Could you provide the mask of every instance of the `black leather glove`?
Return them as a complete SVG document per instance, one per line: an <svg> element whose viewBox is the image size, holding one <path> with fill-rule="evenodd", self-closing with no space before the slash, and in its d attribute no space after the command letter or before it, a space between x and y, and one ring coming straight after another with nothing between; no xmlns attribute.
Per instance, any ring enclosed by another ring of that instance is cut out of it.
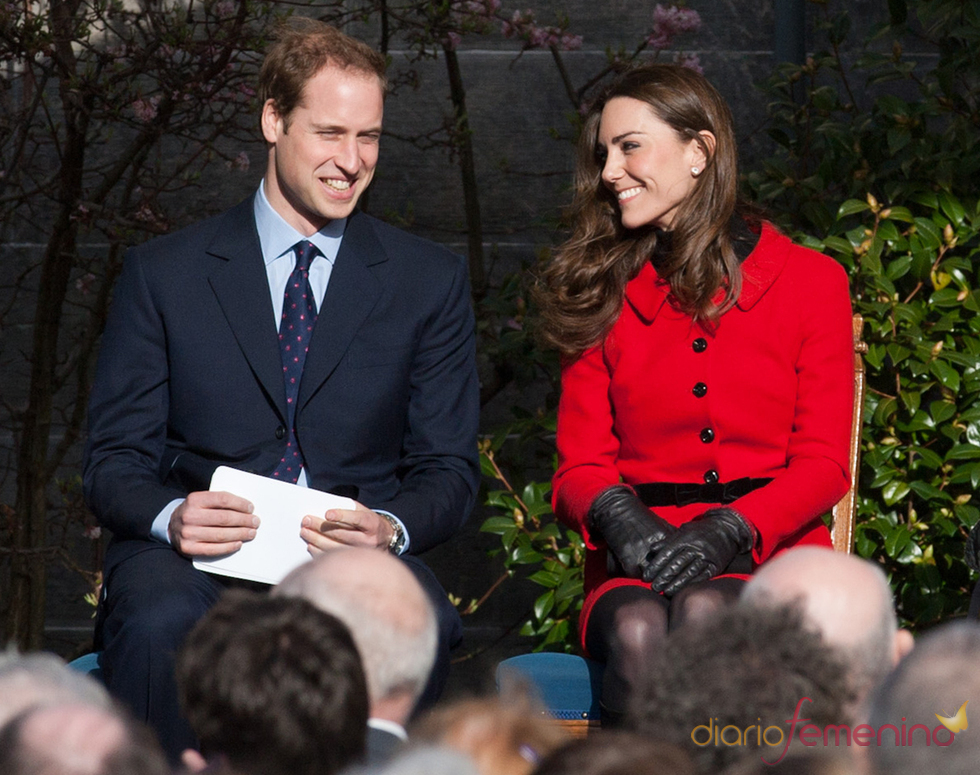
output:
<svg viewBox="0 0 980 775"><path fill-rule="evenodd" d="M601 492L592 503L587 518L590 529L605 541L614 564L609 569L610 575L640 579L647 556L678 530L645 506L636 494L627 485L614 485Z"/></svg>
<svg viewBox="0 0 980 775"><path fill-rule="evenodd" d="M652 589L669 597L675 594L688 585L708 580L725 569L738 554L752 550L754 539L753 531L745 519L735 509L719 507L707 511L696 519L682 525L672 537L648 556L643 573L643 580L650 583Z"/></svg>

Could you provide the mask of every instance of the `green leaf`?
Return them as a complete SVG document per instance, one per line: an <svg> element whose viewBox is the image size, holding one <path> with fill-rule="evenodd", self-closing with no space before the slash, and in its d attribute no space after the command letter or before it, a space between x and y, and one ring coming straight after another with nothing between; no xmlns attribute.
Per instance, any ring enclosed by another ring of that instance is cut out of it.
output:
<svg viewBox="0 0 980 775"><path fill-rule="evenodd" d="M940 381L945 386L955 393L959 390L960 382L960 376L956 369L944 360L936 360L930 365L930 370Z"/></svg>
<svg viewBox="0 0 980 775"><path fill-rule="evenodd" d="M557 573L540 570L529 576L529 580L539 585L549 588L556 588L560 580L560 575Z"/></svg>
<svg viewBox="0 0 980 775"><path fill-rule="evenodd" d="M955 224L960 225L963 223L965 216L965 210L959 200L947 191L943 190L938 194L940 206L945 215Z"/></svg>
<svg viewBox="0 0 980 775"><path fill-rule="evenodd" d="M907 529L903 524L893 529L889 536L885 538L885 550L888 555L892 557L898 556L911 542L911 536Z"/></svg>
<svg viewBox="0 0 980 775"><path fill-rule="evenodd" d="M894 206L890 208L889 220L895 220L907 223L912 223L914 219L911 212L908 208L900 206Z"/></svg>
<svg viewBox="0 0 980 775"><path fill-rule="evenodd" d="M897 479L886 484L882 490L883 499L886 505L893 505L907 496L910 491L910 486L905 482Z"/></svg>
<svg viewBox="0 0 980 775"><path fill-rule="evenodd" d="M954 416L956 412L956 405L952 401L931 401L929 408L930 414L937 425L942 423L948 420Z"/></svg>
<svg viewBox="0 0 980 775"><path fill-rule="evenodd" d="M496 480L497 476L496 471L492 463L486 455L482 454L480 456L480 466L482 475L488 478Z"/></svg>
<svg viewBox="0 0 980 775"><path fill-rule="evenodd" d="M507 531L515 527L514 519L507 517L497 516L488 518L483 522L480 528L480 532L501 535Z"/></svg>
<svg viewBox="0 0 980 775"><path fill-rule="evenodd" d="M951 501L952 499L947 493L932 485L921 481L913 481L909 483L910 489L922 498L926 500L934 499L944 501Z"/></svg>
<svg viewBox="0 0 980 775"><path fill-rule="evenodd" d="M918 458L919 464L924 466L932 470L938 469L942 465L943 461L941 457L930 449L925 447L914 447L913 450ZM935 414L932 415L935 419Z"/></svg>
<svg viewBox="0 0 980 775"><path fill-rule="evenodd" d="M957 444L952 447L945 457L946 461L961 460L980 459L980 447L970 444Z"/></svg>
<svg viewBox="0 0 980 775"><path fill-rule="evenodd" d="M838 220L853 214L866 211L870 209L868 202L854 199L850 199L843 202L838 210L837 217Z"/></svg>
<svg viewBox="0 0 980 775"><path fill-rule="evenodd" d="M925 246L932 250L938 249L942 243L942 238L940 230L932 220L920 217L915 217L914 222L919 236Z"/></svg>
<svg viewBox="0 0 980 775"><path fill-rule="evenodd" d="M912 352L909 348L896 344L889 344L887 347L887 351L893 365L897 366L903 362ZM916 409L918 405L916 402ZM909 391L903 391L904 393Z"/></svg>
<svg viewBox="0 0 980 775"><path fill-rule="evenodd" d="M539 622L543 621L553 608L555 600L555 594L554 590L550 590L543 594L536 599L533 607L534 617Z"/></svg>

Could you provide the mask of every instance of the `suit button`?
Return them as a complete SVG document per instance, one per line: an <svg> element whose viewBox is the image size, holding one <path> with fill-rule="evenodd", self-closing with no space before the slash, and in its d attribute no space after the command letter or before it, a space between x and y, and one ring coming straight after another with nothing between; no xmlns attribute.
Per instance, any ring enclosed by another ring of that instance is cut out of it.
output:
<svg viewBox="0 0 980 775"><path fill-rule="evenodd" d="M692 348L696 353L700 353L704 352L707 348L708 344L706 339L702 337L699 337L694 340L692 344Z"/></svg>
<svg viewBox="0 0 980 775"><path fill-rule="evenodd" d="M698 398L702 398L706 395L708 388L706 384L702 382L697 382L692 390L694 396Z"/></svg>
<svg viewBox="0 0 980 775"><path fill-rule="evenodd" d="M703 474L703 479L706 484L716 484L719 480L719 475L717 471L713 469L710 469Z"/></svg>
<svg viewBox="0 0 980 775"><path fill-rule="evenodd" d="M710 428L705 428L701 430L699 436L701 441L706 444L712 442L715 436L714 431Z"/></svg>
<svg viewBox="0 0 980 775"><path fill-rule="evenodd" d="M281 440L285 437L286 433L286 429L280 425L275 431L275 436L277 440Z"/></svg>

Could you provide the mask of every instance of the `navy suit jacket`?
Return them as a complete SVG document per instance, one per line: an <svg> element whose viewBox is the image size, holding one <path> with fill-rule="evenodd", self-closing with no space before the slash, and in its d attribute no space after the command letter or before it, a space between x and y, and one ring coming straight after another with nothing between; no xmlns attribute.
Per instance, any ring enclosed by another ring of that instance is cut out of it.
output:
<svg viewBox="0 0 980 775"><path fill-rule="evenodd" d="M274 314L250 198L223 214L128 251L104 334L91 400L84 478L86 500L100 521L119 540L149 538L153 519L170 501L207 486L213 468L223 464L268 476L285 450L286 397ZM366 506L390 511L404 522L411 536L410 552L417 554L447 539L465 520L473 505L479 477L476 440L479 405L475 358L475 334L465 259L357 211L349 219L311 340L300 389L296 426L310 487L354 495Z"/></svg>

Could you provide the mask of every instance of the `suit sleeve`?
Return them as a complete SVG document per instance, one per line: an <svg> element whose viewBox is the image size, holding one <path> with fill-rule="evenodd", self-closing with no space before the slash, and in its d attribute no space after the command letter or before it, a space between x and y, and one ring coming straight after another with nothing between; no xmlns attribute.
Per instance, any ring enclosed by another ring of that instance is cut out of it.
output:
<svg viewBox="0 0 980 775"><path fill-rule="evenodd" d="M853 347L852 314L847 276L841 267L832 264L830 271L809 278L811 285L799 308L802 316L802 339L796 368L798 384L792 429L788 440L786 469L769 484L735 501L732 505L756 527L757 535L754 557L757 563L766 560L778 545L830 510L849 487L849 445L853 398Z"/></svg>
<svg viewBox="0 0 980 775"><path fill-rule="evenodd" d="M563 522L581 533L588 547L596 548L586 523L586 516L593 500L603 489L620 481L620 475L616 465L619 443L613 431L613 412L609 396L610 374L601 345L587 351L577 359L563 364L556 439L558 466L553 481L552 501L556 516Z"/></svg>
<svg viewBox="0 0 980 775"><path fill-rule="evenodd" d="M446 540L458 530L472 510L479 484L479 463L477 445L479 410L479 389L475 356L475 321L470 299L468 275L465 260L458 259L455 273L446 294L427 320L411 369L409 406L398 474L400 486L395 496L387 502L365 504L391 512L403 521L410 536L410 554L419 554Z"/></svg>
<svg viewBox="0 0 980 775"><path fill-rule="evenodd" d="M149 538L153 519L170 501L187 495L180 490L160 485L159 471L165 445L168 410L168 361L165 332L136 250L129 250L114 293L114 298L105 329L89 406L89 431L85 454L83 480L86 501L102 525L121 538Z"/></svg>

